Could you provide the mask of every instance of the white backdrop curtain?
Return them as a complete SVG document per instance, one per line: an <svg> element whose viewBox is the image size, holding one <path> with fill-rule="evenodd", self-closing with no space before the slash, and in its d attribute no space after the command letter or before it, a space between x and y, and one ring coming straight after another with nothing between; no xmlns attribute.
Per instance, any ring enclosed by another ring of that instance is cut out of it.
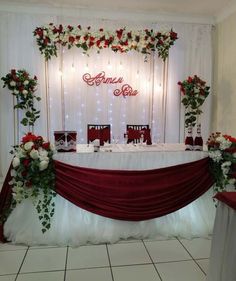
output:
<svg viewBox="0 0 236 281"><path fill-rule="evenodd" d="M63 17L62 15L50 16L43 14L29 14L0 11L0 34L1 38L0 45L0 77L5 76L11 68L20 69L26 69L30 74L38 76L39 84L36 94L42 98L39 107L41 111L41 117L36 123L34 130L36 134L47 136L47 120L49 120L50 138L53 142L53 131L62 129L63 121L65 119L65 129L78 131L78 142L86 142L86 129L87 123L112 123L112 135L117 139L122 139L126 123L147 123L152 122L152 133L154 138L159 141L163 141L165 131L165 142L184 142L184 110L180 102L180 95L177 82L186 78L187 76L197 74L211 86L212 60L211 26L206 24L162 23L156 24L97 20ZM90 26L95 29L102 27L112 30L125 26L129 29L139 29L152 28L156 30L160 30L173 28L178 34L179 38L171 49L168 64L166 103L166 117L163 119L163 63L155 56L149 58L148 62L144 64L144 55L133 53L121 55L106 50L99 55L92 54L88 57L82 55L80 51L75 49L69 51L65 50L57 58L53 58L48 64L50 119L47 115L45 68L44 58L39 51L32 33L35 27L43 25L49 22L75 25L80 24L84 27ZM13 144L19 141L22 135L27 129L19 125L17 140L14 140L14 127L13 102L12 96L8 90L3 88L1 82L0 93L0 175L4 176L11 159L9 152ZM113 96L114 86L105 85L98 87L87 87L79 81L83 73L88 72L96 74L102 69L110 76L123 76L126 82L139 91L139 96L123 98ZM202 124L203 138L206 140L209 133L211 112L211 97L209 97L203 107ZM63 82L57 73L62 63L64 71ZM72 63L75 67L75 73L71 72ZM150 102L153 102L153 114L150 108ZM62 95L64 99L63 112L61 99ZM118 68L122 66L123 70Z"/></svg>

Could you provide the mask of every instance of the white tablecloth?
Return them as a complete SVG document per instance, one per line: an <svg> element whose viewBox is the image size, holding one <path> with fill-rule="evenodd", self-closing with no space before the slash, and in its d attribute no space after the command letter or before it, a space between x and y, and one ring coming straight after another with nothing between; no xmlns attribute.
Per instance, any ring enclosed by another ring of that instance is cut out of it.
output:
<svg viewBox="0 0 236 281"><path fill-rule="evenodd" d="M207 281L236 281L236 268L235 264L236 260L236 243L235 245L236 237L236 211L224 203L219 201L218 203L213 233L211 252L210 258L209 271L207 275Z"/></svg>
<svg viewBox="0 0 236 281"><path fill-rule="evenodd" d="M30 199L27 199L15 208L4 225L4 234L11 241L18 243L24 243L30 245L40 244L55 245L68 245L75 246L88 243L89 242L94 243L115 242L120 239L135 238L151 238L159 235L163 235L169 237L177 236L186 238L199 237L207 237L212 231L215 213L215 208L212 199L212 190L209 191L189 205L173 213L159 218L138 222L131 222L115 220L99 216L84 210L74 205L58 195L55 198L56 207L50 230L43 235L37 213ZM197 152L184 151L184 145L161 145L145 146L119 145L103 147L100 152L88 152L90 148L86 148L86 146L78 146L77 148L80 153L59 153L55 155L55 159L74 165L102 169L145 170L171 166L194 161L199 160L207 156L207 152L195 151Z"/></svg>

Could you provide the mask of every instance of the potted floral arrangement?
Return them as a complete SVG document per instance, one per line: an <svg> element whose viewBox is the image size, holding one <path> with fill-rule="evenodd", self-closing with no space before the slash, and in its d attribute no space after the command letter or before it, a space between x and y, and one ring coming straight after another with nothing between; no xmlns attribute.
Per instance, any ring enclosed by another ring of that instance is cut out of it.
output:
<svg viewBox="0 0 236 281"><path fill-rule="evenodd" d="M215 192L222 191L226 190L227 185L233 185L236 189L236 138L228 135L223 135L219 132L215 132L217 133L212 133L208 139L207 143L209 151L209 156L211 161L210 166L215 182L214 188Z"/></svg>
<svg viewBox="0 0 236 281"><path fill-rule="evenodd" d="M182 95L182 99L181 101L185 108L186 108L185 117L185 126L188 127L194 127L196 124L197 120L197 116L199 116L202 112L201 107L206 99L210 92L210 87L206 85L206 82L201 79L196 75L192 77L189 76L189 78L181 82L177 82L180 87L180 91Z"/></svg>
<svg viewBox="0 0 236 281"><path fill-rule="evenodd" d="M40 116L40 111L36 110L34 106L34 100L40 101L42 99L39 97L35 97L34 92L36 91L37 81L37 76L30 77L29 73L24 70L18 70L12 69L6 76L1 78L4 82L3 88L7 87L16 98L18 103L13 107L16 109L20 109L25 110L25 115L21 122L25 126L33 126L35 122Z"/></svg>
<svg viewBox="0 0 236 281"><path fill-rule="evenodd" d="M42 226L42 231L43 233L50 228L50 222L54 212L54 208L55 204L53 198L55 195L54 188L55 177L53 161L52 157L54 153L54 148L50 143L45 141L41 136L37 136L29 132L28 134L23 137L20 145L14 147L12 154L14 154L11 173L12 179L10 183L12 186L13 199L12 204L12 208L18 204L24 199L29 198L33 199L33 202L36 207Z"/></svg>

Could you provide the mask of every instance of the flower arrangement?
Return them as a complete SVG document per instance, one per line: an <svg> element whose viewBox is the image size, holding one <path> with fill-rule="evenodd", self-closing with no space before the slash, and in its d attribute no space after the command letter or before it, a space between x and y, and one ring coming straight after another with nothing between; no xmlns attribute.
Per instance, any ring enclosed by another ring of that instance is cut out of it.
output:
<svg viewBox="0 0 236 281"><path fill-rule="evenodd" d="M114 31L106 31L102 28L96 31L92 31L90 26L83 30L80 24L76 27L69 25L65 27L61 25L56 26L52 23L48 24L48 25L36 28L33 33L36 39L40 52L44 55L46 60L48 60L53 56L57 56L57 45L65 46L69 49L75 46L82 49L87 55L90 50L94 49L98 51L105 48L111 48L114 52L118 52L122 53L134 50L145 54L149 54L153 51L157 51L159 56L164 60L168 57L170 47L171 47L178 38L176 33L172 30L165 32L156 32L147 29L139 31L126 31L125 27Z"/></svg>
<svg viewBox="0 0 236 281"><path fill-rule="evenodd" d="M227 185L233 185L236 189L236 138L232 137L228 135L223 135L219 132L215 132L217 133L212 133L207 142L209 152L209 156L211 160L211 165L210 163L211 170L215 180L215 184L214 189L217 192L226 190Z"/></svg>
<svg viewBox="0 0 236 281"><path fill-rule="evenodd" d="M203 112L200 108L209 94L210 92L210 87L206 86L206 82L202 80L196 75L192 76L194 77L190 77L182 82L177 82L180 87L180 91L182 95L182 99L181 101L185 107L186 108L185 119L185 126L188 127L194 127L196 123L197 119L197 115L198 116Z"/></svg>
<svg viewBox="0 0 236 281"><path fill-rule="evenodd" d="M3 88L7 87L17 99L17 103L14 107L15 109L18 108L24 110L26 110L25 115L25 117L21 120L21 124L25 126L29 125L33 126L35 122L40 116L40 111L37 111L34 106L34 99L35 99L40 102L41 98L34 95L34 93L36 91L37 81L37 77L31 78L29 74L29 73L24 70L18 70L12 69L6 76L1 78L4 82Z"/></svg>
<svg viewBox="0 0 236 281"><path fill-rule="evenodd" d="M32 198L37 211L42 225L42 231L43 233L50 228L50 222L54 212L55 203L53 201L53 197L55 196L54 187L55 174L52 157L54 153L54 149L50 143L45 141L41 136L37 136L31 133L28 133L23 137L20 146L15 146L13 151L14 157L12 163L13 168L11 172L12 179L10 183L12 186L13 197L12 208L17 204L21 203L22 200L28 198Z"/></svg>

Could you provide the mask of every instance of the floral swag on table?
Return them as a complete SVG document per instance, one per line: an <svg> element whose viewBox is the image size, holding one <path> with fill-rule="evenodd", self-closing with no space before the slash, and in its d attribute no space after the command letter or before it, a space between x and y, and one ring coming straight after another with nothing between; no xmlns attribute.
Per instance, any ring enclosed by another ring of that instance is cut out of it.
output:
<svg viewBox="0 0 236 281"><path fill-rule="evenodd" d="M41 54L43 54L46 60L50 60L52 56L57 56L58 45L64 46L69 49L75 46L82 49L84 53L88 54L91 49L99 51L105 48L110 48L115 52L119 52L121 53L133 50L140 52L144 54L149 54L153 51L157 51L159 56L164 60L168 57L170 48L178 38L176 33L172 30L165 32L156 32L152 30L128 31L124 28L119 29L115 31L106 31L102 28L96 31L92 31L90 26L83 30L80 25L74 27L70 25L65 27L60 24L57 28L53 23L48 24L48 25L36 28L33 33L36 38Z"/></svg>
<svg viewBox="0 0 236 281"><path fill-rule="evenodd" d="M202 80L196 75L192 77L189 76L189 78L181 82L177 82L180 87L180 91L182 95L182 99L181 101L184 106L186 110L185 115L185 125L187 128L190 127L194 127L196 124L197 120L197 116L198 116L203 112L200 108L203 104L210 92L210 87L206 86L206 82Z"/></svg>
<svg viewBox="0 0 236 281"><path fill-rule="evenodd" d="M44 233L51 225L51 218L53 217L55 204L53 198L56 195L54 191L55 181L55 177L53 161L52 157L55 151L53 146L49 142L45 142L41 136L37 136L31 133L29 133L22 138L22 142L19 146L15 146L12 152L14 156L12 164L13 168L11 172L12 179L10 183L13 187L12 188L13 198L11 208L14 208L17 204L21 203L23 199L30 198L32 199L33 203L36 207L42 226L42 232Z"/></svg>
<svg viewBox="0 0 236 281"><path fill-rule="evenodd" d="M219 132L215 132L217 133L212 133L207 142L209 152L209 156L211 160L210 166L213 176L215 180L214 191L217 192L226 191L228 186L233 186L236 190L236 138L227 135L223 135Z"/></svg>
<svg viewBox="0 0 236 281"><path fill-rule="evenodd" d="M37 111L34 106L34 100L40 101L42 99L39 97L35 97L34 92L36 91L37 81L37 77L31 78L28 72L24 70L18 70L12 69L6 76L1 78L4 82L3 88L7 87L17 99L17 103L14 107L14 109L20 109L25 110L25 117L21 120L21 124L25 126L30 125L28 126L33 126L35 122L40 116L40 111Z"/></svg>

